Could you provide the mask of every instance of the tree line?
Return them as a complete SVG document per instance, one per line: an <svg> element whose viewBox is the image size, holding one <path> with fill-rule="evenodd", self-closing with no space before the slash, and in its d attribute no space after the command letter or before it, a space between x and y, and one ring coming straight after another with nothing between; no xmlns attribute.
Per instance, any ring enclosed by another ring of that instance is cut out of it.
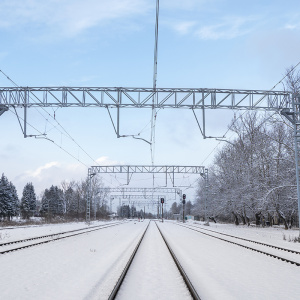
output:
<svg viewBox="0 0 300 300"><path fill-rule="evenodd" d="M19 199L16 188L13 183L12 184L3 173L0 180L0 221L6 220L10 221L14 217L19 216L23 219L29 219L34 216L40 216L50 220L57 217L62 217L66 219L85 219L86 215L86 202L88 191L88 180L66 182L64 180L60 186L51 185L51 187L44 190L41 195L38 201L33 184L31 182L26 184L23 190L21 199ZM110 213L108 203L108 193L100 177L95 176L91 181L91 185L90 189L91 195L91 218L103 219L108 217Z"/></svg>
<svg viewBox="0 0 300 300"><path fill-rule="evenodd" d="M257 225L284 223L286 229L294 225L297 221L297 194L293 129L281 116L277 115L263 117L256 112L242 115L238 118L233 120L229 130L235 134L235 138L221 148L216 155L212 164L209 168L209 187L206 191L203 180L199 182L194 211L204 218L205 211L209 217L225 221L233 221L237 225L241 222L246 225L253 221Z"/></svg>
<svg viewBox="0 0 300 300"><path fill-rule="evenodd" d="M209 168L209 186L206 190L203 181L199 181L194 211L203 217L206 213L209 217L227 221L233 221L237 225L241 222L246 225L253 221L257 225L269 225L283 223L286 229L294 225L298 225L298 209L296 177L293 124L279 113L261 115L256 112L240 114L239 118L234 118L229 128L231 132L235 134L235 138L224 145L216 155L212 164ZM295 95L299 95L300 87L300 73L292 66L286 70L284 89Z"/></svg>

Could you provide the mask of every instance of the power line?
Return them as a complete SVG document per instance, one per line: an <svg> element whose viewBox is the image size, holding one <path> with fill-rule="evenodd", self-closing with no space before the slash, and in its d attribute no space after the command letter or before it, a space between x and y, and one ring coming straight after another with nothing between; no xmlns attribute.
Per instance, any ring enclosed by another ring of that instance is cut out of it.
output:
<svg viewBox="0 0 300 300"><path fill-rule="evenodd" d="M42 117L50 124L62 134L72 140L87 156L93 161L97 163L82 147L78 144L75 140L67 131L47 110L42 107L41 107L45 113L53 119L64 132L63 132L60 130L53 124L36 108L35 108ZM6 74L1 70L0 71L9 81L10 81L17 87L19 87L19 85L15 82ZM34 97L39 101L39 100L36 95L33 94ZM31 96L30 98L35 102L35 101ZM48 133L50 131L49 129Z"/></svg>
<svg viewBox="0 0 300 300"><path fill-rule="evenodd" d="M64 132L60 130L52 123L36 108L35 108L40 115L50 124L54 127L53 128L49 130L48 131L48 132L54 128L58 130L61 134L67 137L73 141L90 159L98 165L100 165L97 161L88 154L75 140L67 131L47 110L42 107L42 108L45 112L47 114L51 117ZM89 166L76 157L64 148L51 139L44 137L40 137L51 142L56 146L83 165L88 168L89 168ZM1 70L0 71L10 82L12 82L16 87L20 86L15 82L5 73ZM26 120L26 123L28 125L35 130L42 136L45 136L45 133L43 133L32 125ZM20 117L14 112L10 109L10 111L23 121L25 121L22 117ZM34 97L39 101L40 101L37 97L37 96L33 94ZM119 185L122 185L118 180L117 178L114 178L118 181ZM31 96L30 98L36 103L34 99ZM109 182L107 179L103 178L103 180ZM112 177L111 173L109 175ZM115 186L117 185L112 184Z"/></svg>
<svg viewBox="0 0 300 300"><path fill-rule="evenodd" d="M40 138L43 139L47 140L51 142L66 153L70 156L75 159L83 165L87 167L88 167L87 165L73 155L65 149L59 145L54 141L48 138L42 137ZM42 135L43 135L40 131L28 122L26 120L26 124L28 125ZM10 109L9 109L13 114L18 115L15 112ZM21 117L19 117L20 119L24 121L25 120Z"/></svg>
<svg viewBox="0 0 300 300"><path fill-rule="evenodd" d="M288 75L296 69L299 64L300 66L300 60L286 75L273 86L270 90L270 91L274 90L276 86L280 84ZM247 111L244 111L239 117L234 120L234 121L227 130L224 134L223 136L225 137L228 132L230 131L232 127L238 119L242 117ZM219 142L209 154L204 160L201 164L202 165L216 149L219 146L221 142L220 140ZM269 116L263 123L258 126L260 126L270 118ZM271 117L275 114L279 112L275 112Z"/></svg>

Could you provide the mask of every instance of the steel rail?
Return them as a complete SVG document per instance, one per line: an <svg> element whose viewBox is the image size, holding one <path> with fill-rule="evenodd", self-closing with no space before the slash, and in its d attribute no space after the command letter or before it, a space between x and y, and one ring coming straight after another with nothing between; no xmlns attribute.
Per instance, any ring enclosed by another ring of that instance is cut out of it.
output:
<svg viewBox="0 0 300 300"><path fill-rule="evenodd" d="M188 288L193 298L194 299L199 300L201 299L191 282L183 268L180 263L175 254L171 248L165 237L162 233L162 232L156 222L155 223L167 247L174 261Z"/></svg>
<svg viewBox="0 0 300 300"><path fill-rule="evenodd" d="M288 263L295 264L296 266L300 266L300 262L293 261L289 259L284 258L274 254L264 251L244 245L240 244L236 242L230 241L223 238L214 236L208 233L203 232L194 228L192 228L188 226L176 223L178 225L194 231L195 231L204 235L227 242L253 251L275 258ZM222 235L221 233L220 235Z"/></svg>
<svg viewBox="0 0 300 300"><path fill-rule="evenodd" d="M81 231L93 228L104 227L102 226L112 225L120 223L121 222L115 222L117 223L108 224L104 224L92 226L90 226L87 228L74 229L74 230L60 232L52 234L45 235L28 238L19 240L9 241L11 242L0 243L0 247L9 245L19 243L35 240L44 238L51 237L59 235L66 234L74 232ZM25 226L24 228L26 228Z"/></svg>
<svg viewBox="0 0 300 300"><path fill-rule="evenodd" d="M114 300L121 286L128 271L136 254L139 247L142 241L149 226L150 222L150 220L144 232L136 246L128 261L121 274L109 297L108 300Z"/></svg>
<svg viewBox="0 0 300 300"><path fill-rule="evenodd" d="M92 226L94 227L98 227L91 230L90 228L86 229L82 232L77 232L77 233L61 237L53 238L47 240L32 244L18 247L16 248L0 251L0 254L4 254L15 251L20 250L39 245L44 244L55 241L67 238L72 237L83 234L99 230L123 224L123 222L119 222L121 223L115 223L111 225L106 225ZM60 234L51 234L53 235L42 236L34 238L25 239L23 240L10 242L1 244L1 246L5 246L10 244L19 243L25 242L37 239L43 239L41 238L51 237L59 235ZM75 232L73 231L69 231L70 233ZM74 231L78 231L80 230L76 230ZM81 231L84 230L83 228ZM65 234L68 233L67 231Z"/></svg>
<svg viewBox="0 0 300 300"><path fill-rule="evenodd" d="M289 252L295 254L299 254L300 256L300 251L298 251L290 249L277 246L265 243L252 240L244 238L239 237L232 235L224 233L222 233L212 230L198 226L192 225L187 225L190 226L201 229L207 231L222 235L238 239L248 242L254 243L260 245L261 245L275 249L284 251Z"/></svg>

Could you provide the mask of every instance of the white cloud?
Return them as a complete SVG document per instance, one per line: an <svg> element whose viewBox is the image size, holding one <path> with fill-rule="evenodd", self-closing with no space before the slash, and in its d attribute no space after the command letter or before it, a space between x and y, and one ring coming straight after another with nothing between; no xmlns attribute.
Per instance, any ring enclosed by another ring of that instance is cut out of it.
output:
<svg viewBox="0 0 300 300"><path fill-rule="evenodd" d="M43 1L35 0L4 0L0 2L0 27L4 28L13 27L20 27L29 24L40 30L55 30L57 34L68 36L74 36L82 32L87 29L104 24L107 22L145 13L149 7L149 3L145 0L87 0L83 1L77 0L47 0Z"/></svg>
<svg viewBox="0 0 300 300"><path fill-rule="evenodd" d="M210 25L203 25L201 26L199 21L190 20L188 21L180 21L176 20L165 22L167 25L180 34L184 35L189 34L193 35L201 39L208 40L231 39L248 34L252 31L257 27L257 23L258 17L254 17L250 16L248 17L243 17L236 16L232 17L225 17L221 19L218 23Z"/></svg>
<svg viewBox="0 0 300 300"><path fill-rule="evenodd" d="M285 29L291 30L300 29L300 23L296 24L287 24L284 26L284 30Z"/></svg>
<svg viewBox="0 0 300 300"><path fill-rule="evenodd" d="M184 35L190 33L193 29L197 23L193 21L187 21L185 22L181 22L177 23L174 25L174 29L179 33Z"/></svg>
<svg viewBox="0 0 300 300"><path fill-rule="evenodd" d="M57 162L52 162L45 164L46 165L40 167L33 171L27 171L27 176L34 178L39 178L41 174L42 172L43 174L43 171L50 169L54 167L59 167L59 163Z"/></svg>
<svg viewBox="0 0 300 300"><path fill-rule="evenodd" d="M165 7L169 9L191 10L198 8L203 8L205 5L210 4L215 1L209 0L211 1L203 0L184 0L186 1L178 0L165 0L160 2L160 7Z"/></svg>
<svg viewBox="0 0 300 300"><path fill-rule="evenodd" d="M88 170L83 164L77 163L70 164L53 161L47 163L32 170L28 170L21 174L12 181L16 186L20 197L24 186L27 182L32 182L38 195L45 189L50 187L52 185L59 185L63 181L71 181L73 180L78 181L85 178L87 175ZM113 165L120 164L120 162L110 160L108 156L99 157L96 161L99 165Z"/></svg>
<svg viewBox="0 0 300 300"><path fill-rule="evenodd" d="M195 34L202 39L209 39L213 40L224 39L232 39L246 34L254 30L251 23L256 19L251 17L232 17L226 18L223 22L214 25L204 26L197 30Z"/></svg>
<svg viewBox="0 0 300 300"><path fill-rule="evenodd" d="M108 166L111 165L117 165L121 163L119 162L110 160L107 156L103 156L101 157L97 159L96 158L96 162L100 165Z"/></svg>

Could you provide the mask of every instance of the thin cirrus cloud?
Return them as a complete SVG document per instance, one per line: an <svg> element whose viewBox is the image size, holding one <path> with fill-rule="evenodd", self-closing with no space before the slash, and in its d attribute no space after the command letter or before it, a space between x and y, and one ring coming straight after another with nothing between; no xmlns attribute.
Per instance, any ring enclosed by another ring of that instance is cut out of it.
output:
<svg viewBox="0 0 300 300"><path fill-rule="evenodd" d="M197 24L197 22L193 21L187 21L185 22L179 22L174 25L174 29L179 33L183 35L189 34L194 28Z"/></svg>
<svg viewBox="0 0 300 300"><path fill-rule="evenodd" d="M253 31L255 27L254 22L257 19L253 17L229 17L223 19L219 22L217 24L201 26L198 22L192 21L183 22L179 22L173 25L174 30L183 35L191 34L201 39L205 40L209 40L232 39L241 36L245 35Z"/></svg>
<svg viewBox="0 0 300 300"><path fill-rule="evenodd" d="M291 30L299 30L300 28L300 23L289 23L285 25L284 28L284 29Z"/></svg>
<svg viewBox="0 0 300 300"><path fill-rule="evenodd" d="M146 0L87 0L83 1L77 0L47 0L43 1L35 0L4 0L0 2L0 28L21 28L24 26L29 25L39 30L50 30L58 32L62 35L74 36L90 28L104 24L111 21L127 18L146 13L150 7Z"/></svg>
<svg viewBox="0 0 300 300"><path fill-rule="evenodd" d="M233 18L228 18L222 22L216 25L204 26L197 30L195 34L200 38L203 39L217 40L220 39L231 39L248 34L252 31L254 27L253 22L256 19L252 18L232 17Z"/></svg>

